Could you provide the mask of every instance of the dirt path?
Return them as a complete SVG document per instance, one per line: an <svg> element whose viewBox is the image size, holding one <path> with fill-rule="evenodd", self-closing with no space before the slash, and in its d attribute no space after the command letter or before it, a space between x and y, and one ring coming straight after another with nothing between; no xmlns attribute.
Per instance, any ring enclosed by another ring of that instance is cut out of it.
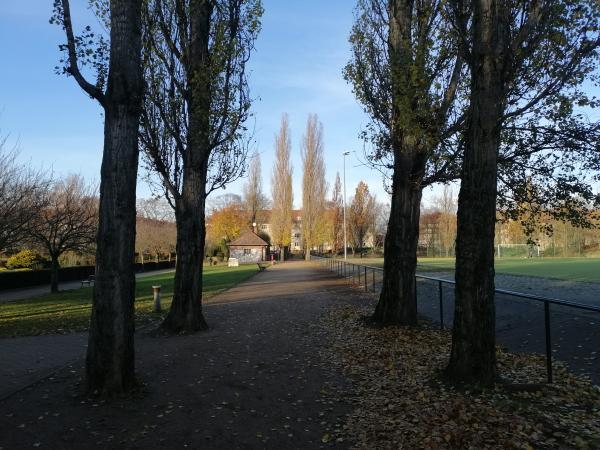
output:
<svg viewBox="0 0 600 450"><path fill-rule="evenodd" d="M21 392L0 403L0 448L80 448L84 447L119 448L213 448L217 449L258 448L289 449L345 447L345 442L322 442L323 436L341 424L350 407L343 401L329 396L333 386L345 385L344 379L325 367L318 354L328 337L313 325L329 306L361 300L360 295L343 281L313 265L299 262L276 266L212 299L205 311L211 330L196 335L165 338L141 336L137 339L137 372L145 387L138 398L98 404L79 395L83 360L61 371L55 376Z"/></svg>

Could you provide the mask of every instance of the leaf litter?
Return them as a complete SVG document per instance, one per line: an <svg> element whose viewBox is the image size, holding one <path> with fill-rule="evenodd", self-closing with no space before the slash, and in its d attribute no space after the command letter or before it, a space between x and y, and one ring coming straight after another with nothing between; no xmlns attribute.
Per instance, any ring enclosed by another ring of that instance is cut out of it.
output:
<svg viewBox="0 0 600 450"><path fill-rule="evenodd" d="M319 325L330 334L330 346L321 351L322 359L345 373L351 381L351 387L328 395L344 396L354 407L344 425L323 435L322 443L338 440L353 443L356 449L410 449L414 448L437 449L489 449L493 448L536 449L570 448L581 449L600 448L600 388L583 377L572 374L560 363L554 363L555 384L545 384L545 359L539 355L510 353L498 348L498 369L503 381L491 389L459 389L445 382L441 374L448 361L451 343L451 334L426 323L414 328L404 327L375 328L366 326L363 319L372 311L367 307L345 306L331 309L322 319Z"/></svg>

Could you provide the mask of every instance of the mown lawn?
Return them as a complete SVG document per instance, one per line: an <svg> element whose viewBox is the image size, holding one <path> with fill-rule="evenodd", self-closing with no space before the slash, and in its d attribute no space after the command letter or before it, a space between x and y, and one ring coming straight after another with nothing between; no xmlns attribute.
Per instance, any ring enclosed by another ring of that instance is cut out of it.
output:
<svg viewBox="0 0 600 450"><path fill-rule="evenodd" d="M495 261L496 273L557 279L582 282L600 282L600 258L500 258ZM419 270L425 271L430 270L454 270L455 262L454 258L418 258ZM383 267L383 258L354 258L350 262L378 267Z"/></svg>
<svg viewBox="0 0 600 450"><path fill-rule="evenodd" d="M60 334L78 331L85 331L88 327L92 296L92 288L83 288L8 303L0 304L0 337L36 335L43 334ZM161 285L161 295L163 310L168 310L173 292L174 271L154 276L137 279L136 286L136 325L140 326L160 318L162 314L153 312L153 302L152 285ZM256 264L236 267L214 266L204 268L203 298L209 298L230 287L254 275L258 270Z"/></svg>

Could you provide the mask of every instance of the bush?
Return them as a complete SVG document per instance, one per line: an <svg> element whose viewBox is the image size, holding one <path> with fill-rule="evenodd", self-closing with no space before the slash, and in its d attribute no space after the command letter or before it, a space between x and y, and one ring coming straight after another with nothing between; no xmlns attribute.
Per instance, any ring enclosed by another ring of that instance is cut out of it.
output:
<svg viewBox="0 0 600 450"><path fill-rule="evenodd" d="M23 269L32 269L37 268L43 264L43 259L36 253L31 250L24 250L8 258L6 266L8 270Z"/></svg>

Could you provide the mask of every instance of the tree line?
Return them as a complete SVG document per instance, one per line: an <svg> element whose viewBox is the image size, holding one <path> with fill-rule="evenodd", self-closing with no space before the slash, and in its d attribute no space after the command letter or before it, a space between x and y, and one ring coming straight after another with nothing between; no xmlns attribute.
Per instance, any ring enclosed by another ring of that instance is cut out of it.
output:
<svg viewBox="0 0 600 450"><path fill-rule="evenodd" d="M51 292L58 292L61 261L67 259L67 255L80 255L80 259L86 259L95 253L95 242L98 225L98 200L97 186L84 180L81 176L73 174L58 178L50 171L34 170L29 165L18 163L18 149L8 149L5 138L0 145L0 254L11 255L20 250L30 255L28 264L19 266L25 268L48 264L51 275ZM155 199L143 199L138 202L136 222L136 236L135 247L139 262L143 262L146 255L154 259L167 258L174 252L175 232L172 220L162 212L165 206Z"/></svg>

